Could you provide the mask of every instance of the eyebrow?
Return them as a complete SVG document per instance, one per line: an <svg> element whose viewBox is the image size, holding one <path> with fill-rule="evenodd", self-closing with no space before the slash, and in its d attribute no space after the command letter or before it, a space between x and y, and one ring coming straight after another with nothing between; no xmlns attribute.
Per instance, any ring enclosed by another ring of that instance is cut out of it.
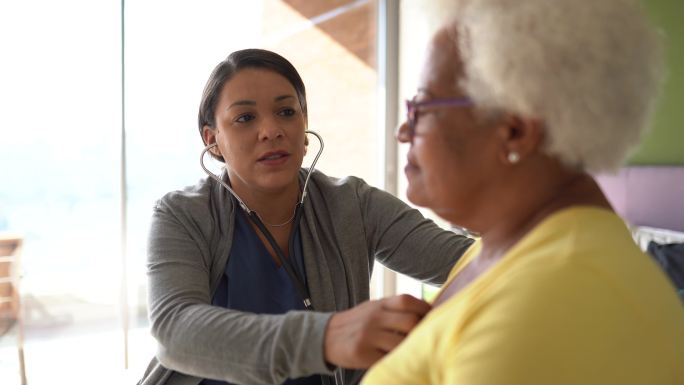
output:
<svg viewBox="0 0 684 385"><path fill-rule="evenodd" d="M243 105L253 106L257 104L256 101L252 100L240 100L233 103L226 108L226 111L236 106L245 106ZM274 102L279 102L283 100L290 99L294 99L294 96L290 95L281 95L274 98Z"/></svg>
<svg viewBox="0 0 684 385"><path fill-rule="evenodd" d="M282 95L275 98L274 97L274 101L278 102L289 98L294 99L294 96L290 95Z"/></svg>
<svg viewBox="0 0 684 385"><path fill-rule="evenodd" d="M256 102L252 100L240 100L233 103L226 108L226 111L231 109L232 107L246 105L256 105Z"/></svg>

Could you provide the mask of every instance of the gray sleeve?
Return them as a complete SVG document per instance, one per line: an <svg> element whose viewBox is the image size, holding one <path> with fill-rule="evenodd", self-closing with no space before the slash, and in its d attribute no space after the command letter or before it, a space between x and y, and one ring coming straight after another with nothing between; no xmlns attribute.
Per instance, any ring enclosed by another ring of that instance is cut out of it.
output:
<svg viewBox="0 0 684 385"><path fill-rule="evenodd" d="M183 216L177 215L162 204L158 204L154 212L148 246L149 307L152 333L158 343L158 360L167 368L201 378L211 378L236 383L265 384L283 383L287 377L299 377L316 373L330 374L324 361L323 346L324 330L331 314L302 311L292 311L282 315L259 315L231 310L211 305L210 282L210 270L205 261L210 261L208 243L198 224Z"/></svg>
<svg viewBox="0 0 684 385"><path fill-rule="evenodd" d="M422 214L391 194L360 182L357 189L361 205L370 255L392 270L432 284L442 284L446 279L452 267L472 243L472 239L441 228L431 220L425 218Z"/></svg>

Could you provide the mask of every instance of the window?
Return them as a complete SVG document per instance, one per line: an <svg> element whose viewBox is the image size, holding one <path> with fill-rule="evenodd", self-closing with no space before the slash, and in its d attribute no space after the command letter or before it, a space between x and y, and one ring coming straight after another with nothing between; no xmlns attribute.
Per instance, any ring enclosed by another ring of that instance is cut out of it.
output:
<svg viewBox="0 0 684 385"><path fill-rule="evenodd" d="M0 100L5 107L0 115L0 159L3 187L0 191L0 231L21 232L24 236L22 288L26 315L26 366L30 383L89 383L92 378L117 384L137 380L154 353L154 344L147 331L145 259L145 243L153 203L166 192L193 184L205 176L198 164L202 144L196 124L198 105L203 85L214 66L236 48L259 47L275 50L291 60L300 72L308 89L309 127L322 135L327 145L317 168L331 176L357 175L374 185L382 184L376 149L384 144L377 128L378 116L377 28L378 0L339 0L320 2L293 0L172 2L159 0L116 2L26 0L0 4L0 32L8 38L0 48L5 58L0 67ZM12 337L0 339L0 378L13 382L18 375Z"/></svg>
<svg viewBox="0 0 684 385"><path fill-rule="evenodd" d="M24 237L22 289L26 323L25 355L29 381L36 383L58 383L71 382L58 379L59 373L82 373L86 376L112 371L122 363L122 359L105 360L116 352L123 359L123 347L118 333L103 333L119 326L120 253L119 142L121 123L120 3L114 2L28 0L19 2L3 2L0 6L0 34L5 37L1 47L3 59L0 65L0 101L4 107L0 119L0 172L2 187L0 191L0 230L21 233ZM18 383L16 353L11 336L6 335L0 341L0 377L3 383ZM69 360L59 359L61 371L47 370L57 358L68 354ZM59 339L79 348L66 353ZM88 337L99 332L101 337L97 342Z"/></svg>

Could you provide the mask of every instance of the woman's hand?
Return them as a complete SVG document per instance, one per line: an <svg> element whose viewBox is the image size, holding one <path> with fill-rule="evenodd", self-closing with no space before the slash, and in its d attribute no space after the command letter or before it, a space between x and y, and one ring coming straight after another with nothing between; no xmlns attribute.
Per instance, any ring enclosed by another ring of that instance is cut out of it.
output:
<svg viewBox="0 0 684 385"><path fill-rule="evenodd" d="M331 317L326 328L324 343L324 355L327 363L345 368L362 369L369 367L397 346L432 307L426 302L409 295L400 295L373 301L367 301L353 308L336 314Z"/></svg>

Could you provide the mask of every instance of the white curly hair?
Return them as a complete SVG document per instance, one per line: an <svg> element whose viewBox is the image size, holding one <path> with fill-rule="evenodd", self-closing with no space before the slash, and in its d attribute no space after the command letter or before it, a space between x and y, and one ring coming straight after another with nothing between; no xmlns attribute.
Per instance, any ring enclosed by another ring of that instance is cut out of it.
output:
<svg viewBox="0 0 684 385"><path fill-rule="evenodd" d="M450 20L444 27L456 33L456 39L465 73L459 85L480 107L542 119L547 131L544 150L570 166L596 173L616 170L639 142L648 127L660 87L663 71L660 34L650 24L639 4L634 0L442 0Z"/></svg>

